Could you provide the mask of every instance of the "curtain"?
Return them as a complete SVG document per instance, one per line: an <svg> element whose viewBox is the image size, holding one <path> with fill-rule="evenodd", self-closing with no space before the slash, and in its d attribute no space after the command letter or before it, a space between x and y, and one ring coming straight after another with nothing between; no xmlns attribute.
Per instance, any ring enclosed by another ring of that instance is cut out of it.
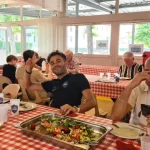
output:
<svg viewBox="0 0 150 150"><path fill-rule="evenodd" d="M51 20L49 19L39 19L38 24L38 42L39 40L38 45L39 43L38 48L39 46L38 51L39 55L43 57L47 58L48 54L52 52L54 49L54 35L55 31L54 33L55 28Z"/></svg>

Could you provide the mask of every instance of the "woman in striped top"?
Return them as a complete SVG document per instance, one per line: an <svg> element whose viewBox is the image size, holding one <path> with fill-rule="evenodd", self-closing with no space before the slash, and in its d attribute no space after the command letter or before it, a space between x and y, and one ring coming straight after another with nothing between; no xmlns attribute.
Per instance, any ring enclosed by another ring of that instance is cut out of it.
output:
<svg viewBox="0 0 150 150"><path fill-rule="evenodd" d="M123 59L125 63L126 64L121 65L119 69L120 78L121 77L127 77L133 79L135 75L139 72L142 72L143 68L143 66L138 64L135 62L134 61L134 56L132 52L127 52L123 54Z"/></svg>

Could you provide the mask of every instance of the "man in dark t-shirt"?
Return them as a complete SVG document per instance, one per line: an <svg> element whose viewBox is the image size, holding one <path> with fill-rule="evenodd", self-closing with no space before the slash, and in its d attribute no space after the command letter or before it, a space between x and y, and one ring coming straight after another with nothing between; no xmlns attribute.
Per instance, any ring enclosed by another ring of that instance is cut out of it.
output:
<svg viewBox="0 0 150 150"><path fill-rule="evenodd" d="M16 77L15 76L16 68L17 60L18 60L16 56L12 55L9 55L6 59L6 60L8 64L5 64L3 67L3 74L2 75L8 78L13 82L11 83L17 83Z"/></svg>
<svg viewBox="0 0 150 150"><path fill-rule="evenodd" d="M95 97L90 89L90 87L89 83L83 74L69 74L66 67L67 63L66 60L66 56L62 53L58 51L54 51L56 52L53 52L48 56L47 61L50 63L53 73L57 75L58 79L56 79L42 83L42 84L31 83L30 76L33 67L38 60L34 54L33 59L29 59L27 60L25 70L26 68L25 75L25 85L26 89L32 91L37 90L35 91L40 91L44 90L52 94L51 106L56 108L60 108L63 114L67 114L70 112L79 112L83 113L89 110L94 107L95 107L96 103ZM82 96L86 99L86 103L82 104L81 102Z"/></svg>

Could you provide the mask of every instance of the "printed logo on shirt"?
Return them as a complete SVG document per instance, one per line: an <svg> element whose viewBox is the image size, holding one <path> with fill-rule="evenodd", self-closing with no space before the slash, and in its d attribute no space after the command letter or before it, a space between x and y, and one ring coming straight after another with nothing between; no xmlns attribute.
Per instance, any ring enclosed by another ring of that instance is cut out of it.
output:
<svg viewBox="0 0 150 150"><path fill-rule="evenodd" d="M58 88L55 87L53 87L52 91L54 91Z"/></svg>
<svg viewBox="0 0 150 150"><path fill-rule="evenodd" d="M62 86L65 88L68 86L68 81L64 82Z"/></svg>

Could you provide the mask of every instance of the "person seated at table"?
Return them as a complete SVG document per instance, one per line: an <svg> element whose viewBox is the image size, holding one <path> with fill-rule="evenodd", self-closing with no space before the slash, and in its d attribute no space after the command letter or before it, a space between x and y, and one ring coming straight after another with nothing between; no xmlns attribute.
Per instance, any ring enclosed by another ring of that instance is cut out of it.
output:
<svg viewBox="0 0 150 150"><path fill-rule="evenodd" d="M142 72L142 67L143 69L142 65L140 65L135 62L134 61L134 56L132 52L125 52L123 55L123 59L125 64L121 65L119 69L120 78L121 77L128 77L132 79L133 79L135 75L139 72Z"/></svg>
<svg viewBox="0 0 150 150"><path fill-rule="evenodd" d="M147 118L142 115L141 114L141 104L145 104L150 105L150 57L145 63L144 70L143 72L137 73L135 77L133 79L128 85L124 91L119 98L118 98L113 107L111 116L112 120L117 121L121 120L128 112L132 110L131 114L130 123L146 126L147 124Z"/></svg>
<svg viewBox="0 0 150 150"><path fill-rule="evenodd" d="M30 77L33 70L33 67L38 60L35 56L31 59L30 59L26 62L25 73L25 78L24 82L25 86L28 91L32 91L36 90L37 91L41 91L45 90L47 92L52 94L51 107L60 108L63 114L67 114L71 112L78 112L83 113L87 111L96 106L96 100L90 88L89 82L88 81L83 74L78 74L80 73L74 74L68 73L66 66L67 66L66 56L62 53L58 51L54 51L48 56L47 60L51 66L52 72L57 75L58 78L50 81L44 82L40 84L32 83ZM82 104L81 103L82 96L86 99L86 103Z"/></svg>
<svg viewBox="0 0 150 150"><path fill-rule="evenodd" d="M18 61L17 57L13 55L9 55L9 57L8 55L6 59L7 65L6 63L3 67L3 72L2 76L4 76L8 78L13 82L11 83L17 83L17 80L15 76L17 61Z"/></svg>
<svg viewBox="0 0 150 150"><path fill-rule="evenodd" d="M79 66L80 64L78 60L74 57L73 56L73 52L70 50L64 50L64 52L63 52L66 56L67 68L68 72L73 73L78 73L79 71Z"/></svg>
<svg viewBox="0 0 150 150"><path fill-rule="evenodd" d="M20 85L21 86L22 86L21 84L23 80L24 76L25 68L25 64L28 59L33 57L33 56L35 52L32 50L27 50L25 51L24 51L23 55L24 63L25 61L24 65L21 66L17 68L16 73L16 77ZM48 79L43 75L41 71L34 67L31 75L31 80L34 84L34 82L39 83L40 83L50 80ZM33 92L28 91L29 98L32 100L36 99L35 98L35 94L34 96ZM47 93L40 93L40 97L42 98L46 98L47 97Z"/></svg>
<svg viewBox="0 0 150 150"><path fill-rule="evenodd" d="M42 66L42 62L45 61L46 63L46 59L39 56L39 55L36 51L36 57L39 58L38 62L34 65L37 65L35 67L41 70Z"/></svg>

